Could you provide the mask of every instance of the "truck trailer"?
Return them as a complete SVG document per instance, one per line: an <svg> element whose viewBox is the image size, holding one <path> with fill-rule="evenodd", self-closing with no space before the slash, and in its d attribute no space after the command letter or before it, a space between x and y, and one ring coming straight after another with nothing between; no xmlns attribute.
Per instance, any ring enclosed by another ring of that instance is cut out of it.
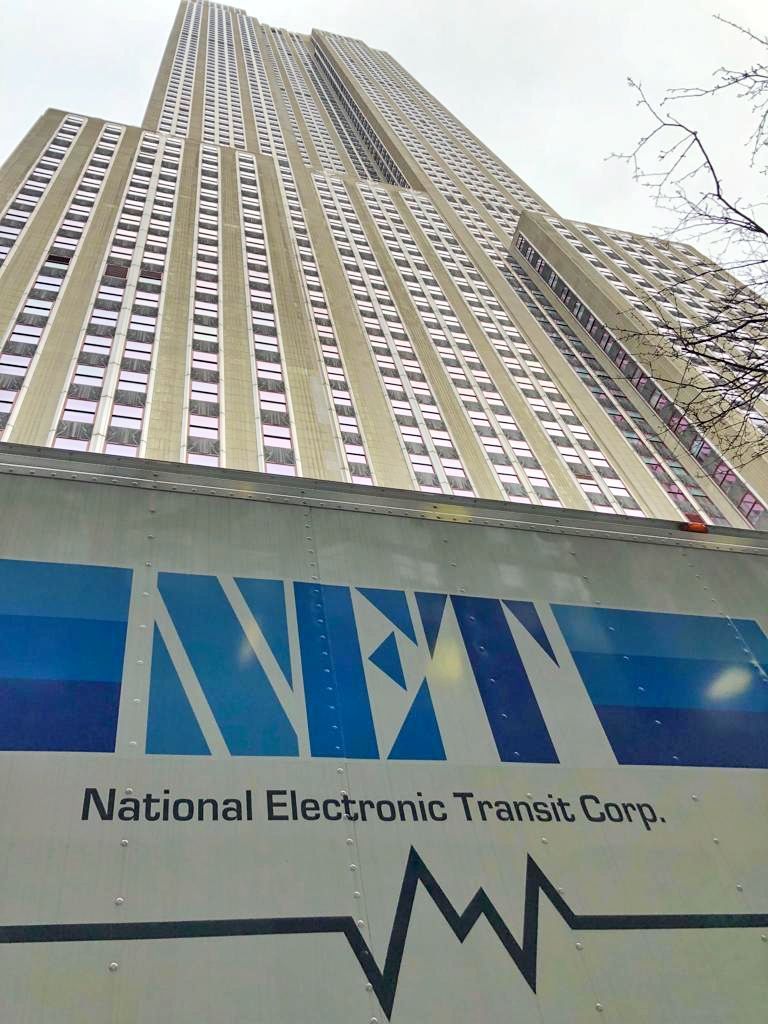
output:
<svg viewBox="0 0 768 1024"><path fill-rule="evenodd" d="M576 1023L601 1019L629 1024L764 1024L768 995L768 539L764 533L716 527L697 533L676 523L170 464L4 445L0 457L0 1020L9 1024L298 1024Z"/></svg>

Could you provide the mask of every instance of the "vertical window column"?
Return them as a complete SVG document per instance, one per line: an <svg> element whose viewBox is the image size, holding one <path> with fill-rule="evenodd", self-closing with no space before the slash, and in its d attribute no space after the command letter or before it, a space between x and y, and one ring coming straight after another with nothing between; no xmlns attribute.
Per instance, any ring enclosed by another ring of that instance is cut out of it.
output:
<svg viewBox="0 0 768 1024"><path fill-rule="evenodd" d="M185 13L178 41L159 121L159 131L183 136L188 134L190 114L197 62L197 55L203 4L187 0Z"/></svg>
<svg viewBox="0 0 768 1024"><path fill-rule="evenodd" d="M220 237L219 154L217 149L201 147L198 212L192 284L194 297L192 322L188 344L187 395L185 406L185 441L183 445L183 460L189 463L218 466L222 461L221 383L220 314ZM197 402L205 402L205 412L195 411Z"/></svg>
<svg viewBox="0 0 768 1024"><path fill-rule="evenodd" d="M165 139L163 146L138 277L133 296L113 397L107 408L107 425L104 449L106 453L131 457L143 455L146 438L146 424L157 356L157 340L161 323L168 255L177 202L182 146L177 140Z"/></svg>
<svg viewBox="0 0 768 1024"><path fill-rule="evenodd" d="M283 102L295 143L299 151L303 163L309 166L310 162L308 153L304 139L299 127L296 116L281 75L280 68L273 44L273 30L263 27L266 54L276 82L280 83L279 89L283 96Z"/></svg>
<svg viewBox="0 0 768 1024"><path fill-rule="evenodd" d="M641 516L643 512L620 473L611 463L536 356L457 239L431 202L423 195L412 193L405 196L406 203L485 334L497 352L520 396L541 424L559 461L571 474L595 511ZM527 477L543 501L560 500L525 438L512 439L505 430L517 455L523 458Z"/></svg>
<svg viewBox="0 0 768 1024"><path fill-rule="evenodd" d="M548 504L559 507L561 502L538 492L529 480L507 433L522 435L470 340L461 327L458 316L428 268L423 255L399 214L389 193L384 189L361 184L359 190L395 263L414 304L463 406L474 432L498 481L511 501Z"/></svg>
<svg viewBox="0 0 768 1024"><path fill-rule="evenodd" d="M245 149L245 142L242 111L232 29L230 9L218 4L210 4L208 9L203 125L203 141Z"/></svg>
<svg viewBox="0 0 768 1024"><path fill-rule="evenodd" d="M766 507L762 499L751 490L733 468L665 393L569 287L531 245L522 234L518 239L518 249L540 277L587 332L617 366L639 394L666 424L711 479L752 526L760 526L766 515Z"/></svg>
<svg viewBox="0 0 768 1024"><path fill-rule="evenodd" d="M327 128L313 96L304 79L298 64L287 41L288 34L283 30L275 29L267 29L285 71L286 77L323 168L332 173L344 173L346 168Z"/></svg>
<svg viewBox="0 0 768 1024"><path fill-rule="evenodd" d="M51 246L23 302L13 328L0 349L0 440L12 428L13 412L34 368L37 357L46 339L71 267L79 252L81 241L124 131L122 127L107 125L100 134L70 202L55 232Z"/></svg>
<svg viewBox="0 0 768 1024"><path fill-rule="evenodd" d="M473 496L474 492L456 447L430 388L412 345L345 187L341 181L316 175L313 179L342 263L389 402L393 417L398 426L403 448L417 488L426 492Z"/></svg>
<svg viewBox="0 0 768 1024"><path fill-rule="evenodd" d="M288 159L283 135L269 81L254 21L243 13L238 13L238 24L243 50L252 108L255 121L260 152L274 156L279 159Z"/></svg>
<svg viewBox="0 0 768 1024"><path fill-rule="evenodd" d="M285 475L297 475L297 463L280 332L276 314L255 159L252 155L239 154L237 160L237 169L244 243L247 294L249 299L257 419L260 425L259 450L260 470Z"/></svg>
<svg viewBox="0 0 768 1024"><path fill-rule="evenodd" d="M110 246L83 331L51 443L56 448L99 451L126 456L138 455L144 420L155 332L165 268L181 146L178 141L145 133L142 137Z"/></svg>
<svg viewBox="0 0 768 1024"><path fill-rule="evenodd" d="M597 358L550 304L527 272L510 257L509 266L505 275L515 291L531 312L556 348L562 353L573 370L589 390L668 496L686 518L697 515L717 525L728 525L727 519L688 472L650 424L626 397L615 377L606 372Z"/></svg>
<svg viewBox="0 0 768 1024"><path fill-rule="evenodd" d="M323 286L294 177L287 160L278 160L278 170L294 241L314 333L321 353L332 411L334 415L338 441L344 455L344 464L351 481L363 485L374 483L369 458L337 340L330 307Z"/></svg>
<svg viewBox="0 0 768 1024"><path fill-rule="evenodd" d="M58 172L69 150L85 124L85 119L74 116L64 118L25 180L0 215L0 268L3 265L11 249L16 243L28 224L32 215Z"/></svg>

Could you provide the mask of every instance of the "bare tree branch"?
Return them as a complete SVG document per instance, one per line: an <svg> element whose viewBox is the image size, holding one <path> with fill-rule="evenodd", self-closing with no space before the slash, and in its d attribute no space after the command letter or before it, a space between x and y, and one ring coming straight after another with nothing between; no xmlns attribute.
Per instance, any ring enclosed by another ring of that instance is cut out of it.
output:
<svg viewBox="0 0 768 1024"><path fill-rule="evenodd" d="M747 164L768 174L768 38L718 15L716 20L759 48L757 59L744 69L718 68L710 85L670 88L659 102L651 99L640 82L628 79L638 107L649 117L650 126L631 152L612 155L629 163L635 181L650 191L657 206L674 217L673 237L706 244L717 252L724 270L703 257L683 275L671 273L646 300L653 300L654 310L646 304L648 328L628 327L622 334L635 351L642 351L655 379L673 400L678 434L681 421L694 423L737 467L768 454L768 206L763 198L751 203L728 186L697 122L706 115L706 101L723 96L749 107L753 127L747 142ZM637 326L637 305L627 309Z"/></svg>

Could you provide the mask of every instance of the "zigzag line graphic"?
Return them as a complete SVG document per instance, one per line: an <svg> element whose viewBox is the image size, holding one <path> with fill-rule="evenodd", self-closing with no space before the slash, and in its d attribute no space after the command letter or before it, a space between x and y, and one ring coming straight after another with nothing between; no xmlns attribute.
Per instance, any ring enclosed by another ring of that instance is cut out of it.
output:
<svg viewBox="0 0 768 1024"><path fill-rule="evenodd" d="M177 921L0 926L0 944L27 943L140 940L273 935L341 934L345 937L389 1020L392 1014L417 888L422 885L458 940L463 943L479 919L484 917L532 990L536 991L537 974L539 907L542 893L572 931L666 930L768 927L768 914L710 914L586 915L574 912L531 856L527 856L522 943L516 939L482 887L478 890L462 912L457 911L416 850L411 848L406 864L383 969L379 967L352 916L336 916Z"/></svg>

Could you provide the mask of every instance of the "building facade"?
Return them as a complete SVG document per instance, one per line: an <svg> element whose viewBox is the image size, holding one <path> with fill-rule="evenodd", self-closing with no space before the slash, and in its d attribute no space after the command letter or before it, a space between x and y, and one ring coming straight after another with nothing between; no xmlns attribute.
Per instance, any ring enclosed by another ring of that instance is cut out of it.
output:
<svg viewBox="0 0 768 1024"><path fill-rule="evenodd" d="M768 474L765 458L740 469L680 411L620 325L662 326L671 286L692 318L703 313L717 273L693 274L704 258L689 247L563 220L389 55L349 38L315 30L308 36L265 26L242 10L202 0L182 0L140 128L48 109L10 157L0 176L0 441L488 499L746 527L764 527ZM747 427L759 437L765 422L756 412Z"/></svg>

